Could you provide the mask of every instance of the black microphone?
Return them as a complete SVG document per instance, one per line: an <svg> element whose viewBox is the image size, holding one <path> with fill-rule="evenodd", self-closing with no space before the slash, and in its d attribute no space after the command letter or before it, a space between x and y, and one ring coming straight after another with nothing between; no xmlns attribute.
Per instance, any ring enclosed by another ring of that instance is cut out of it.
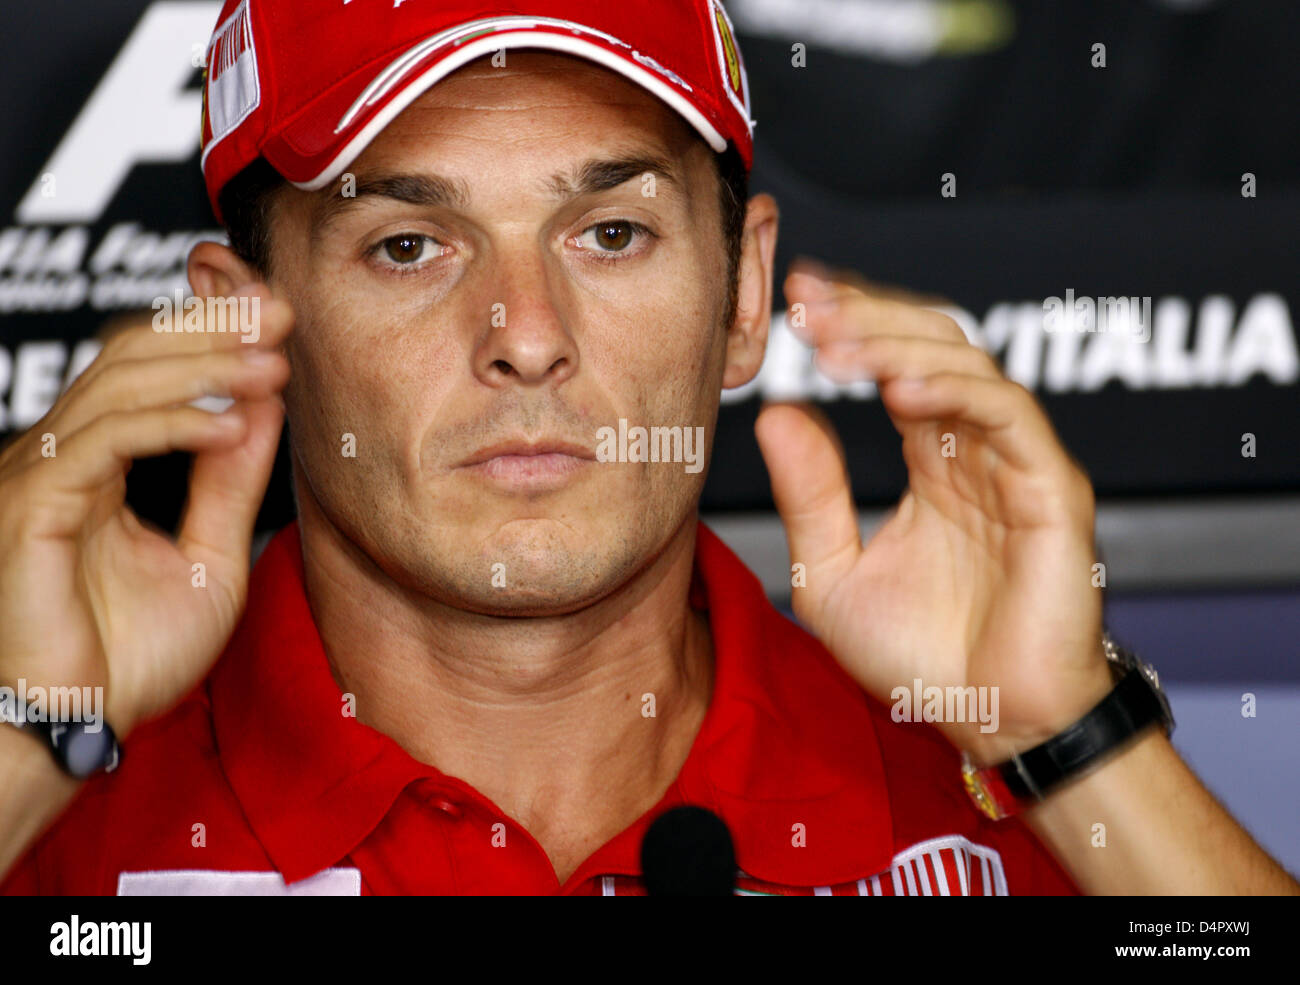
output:
<svg viewBox="0 0 1300 985"><path fill-rule="evenodd" d="M699 806L683 806L668 810L652 823L643 840L641 851L642 870L648 896L732 896L735 884L736 864L732 839L724 821L712 812Z"/></svg>

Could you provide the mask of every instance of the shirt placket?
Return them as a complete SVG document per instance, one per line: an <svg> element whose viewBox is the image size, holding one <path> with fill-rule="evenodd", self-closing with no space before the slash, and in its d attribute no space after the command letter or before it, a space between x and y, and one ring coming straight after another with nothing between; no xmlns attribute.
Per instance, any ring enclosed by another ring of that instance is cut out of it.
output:
<svg viewBox="0 0 1300 985"><path fill-rule="evenodd" d="M403 790L384 819L351 855L371 893L379 894L550 894L559 889L548 859L538 843L521 827L500 812L490 801L453 780L430 777L413 781Z"/></svg>

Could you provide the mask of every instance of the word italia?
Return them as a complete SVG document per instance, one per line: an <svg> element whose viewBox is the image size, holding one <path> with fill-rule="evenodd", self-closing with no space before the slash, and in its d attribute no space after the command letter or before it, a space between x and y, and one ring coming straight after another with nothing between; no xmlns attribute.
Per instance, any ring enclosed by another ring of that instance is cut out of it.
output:
<svg viewBox="0 0 1300 985"><path fill-rule="evenodd" d="M154 299L152 306L155 313L151 324L156 333L221 333L242 334L242 343L256 343L260 336L260 297L203 298L193 295L186 297L183 289L177 288L171 297L161 296Z"/></svg>
<svg viewBox="0 0 1300 985"><path fill-rule="evenodd" d="M81 923L77 914L72 914L69 922L57 922L51 925L50 954L54 956L130 956L134 965L148 965L151 960L151 922L91 922Z"/></svg>
<svg viewBox="0 0 1300 985"><path fill-rule="evenodd" d="M946 306L938 309L955 319L971 341L1000 361L1008 377L1030 389L1045 393L1093 393L1114 382L1135 391L1205 388L1239 388L1256 379L1287 387L1300 380L1300 348L1286 297L1276 293L1260 293L1241 304L1225 295L1209 295L1199 299L1176 295L1151 298L1149 318L1143 306L1110 303L1116 299L1096 298L1095 302L1107 302L1094 312L1104 331L1057 330L1052 300L995 302L981 319L962 308ZM759 397L770 400L875 400L879 394L872 380L834 381L819 372L811 351L790 328L787 312L773 316L766 355L758 376L742 386L721 391L722 404L732 404ZM1070 316L1062 300L1061 316Z"/></svg>
<svg viewBox="0 0 1300 985"><path fill-rule="evenodd" d="M890 715L895 722L911 722L916 721L953 723L980 722L980 732L986 734L998 730L998 686L964 687L951 686L944 688L934 686L922 687L921 679L914 679L910 688L901 685L893 689L890 695L894 702Z"/></svg>
<svg viewBox="0 0 1300 985"><path fill-rule="evenodd" d="M598 429L596 456L598 462L661 462L686 463L686 473L699 473L704 467L704 430L703 426L689 427L628 427L626 419L619 418L617 430L609 425Z"/></svg>

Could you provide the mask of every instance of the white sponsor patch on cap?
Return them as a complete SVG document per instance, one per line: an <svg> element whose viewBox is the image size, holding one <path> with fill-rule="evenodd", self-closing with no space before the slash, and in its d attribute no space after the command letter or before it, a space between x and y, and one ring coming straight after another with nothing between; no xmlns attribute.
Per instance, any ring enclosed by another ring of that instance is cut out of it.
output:
<svg viewBox="0 0 1300 985"><path fill-rule="evenodd" d="M212 137L204 152L236 128L260 104L260 87L251 21L248 9L248 0L244 0L215 32L207 53L207 80L206 105Z"/></svg>

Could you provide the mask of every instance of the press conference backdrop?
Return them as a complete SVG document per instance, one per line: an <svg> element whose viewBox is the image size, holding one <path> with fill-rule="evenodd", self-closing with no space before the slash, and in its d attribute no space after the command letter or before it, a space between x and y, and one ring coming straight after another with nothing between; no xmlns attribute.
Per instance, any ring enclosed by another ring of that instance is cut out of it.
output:
<svg viewBox="0 0 1300 985"><path fill-rule="evenodd" d="M1174 740L1216 793L1291 871L1300 871L1300 393L1296 230L1300 227L1300 64L1292 57L1300 26L1294 3L1217 0L731 0L728 6L747 60L757 145L753 190L773 192L782 208L778 271L802 253L944 309L1042 400L1063 440L1089 471L1099 494L1099 538L1107 572L1107 617L1116 634L1158 665L1180 722ZM0 124L0 438L30 426L95 354L104 322L185 288L184 257L196 240L222 237L207 209L197 163L203 53L220 4L214 0L48 0L0 8L6 111ZM751 425L763 399L813 399L839 428L867 534L906 485L897 438L869 384L838 386L821 377L787 326L778 296L768 356L756 381L724 396L704 504L707 518L756 570L779 605L789 602L789 565ZM174 524L184 492L184 456L140 462L129 476L130 501L155 523ZM270 531L293 514L283 451L258 526Z"/></svg>

